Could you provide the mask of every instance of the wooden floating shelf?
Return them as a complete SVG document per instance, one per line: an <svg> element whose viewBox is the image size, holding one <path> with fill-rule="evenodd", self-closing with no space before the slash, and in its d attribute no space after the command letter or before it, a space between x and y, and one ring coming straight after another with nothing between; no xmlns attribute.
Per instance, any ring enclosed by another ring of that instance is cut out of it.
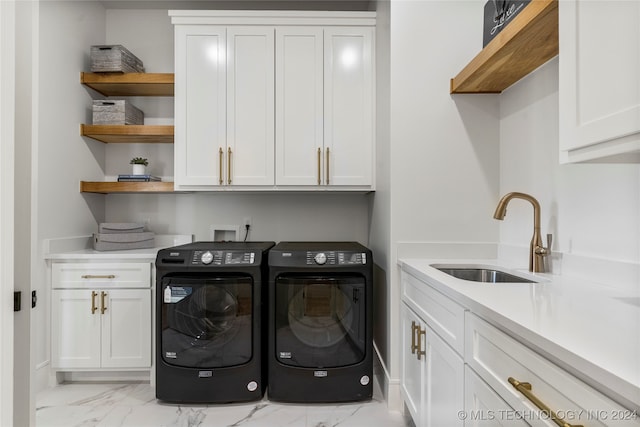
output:
<svg viewBox="0 0 640 427"><path fill-rule="evenodd" d="M102 194L123 193L174 193L174 182L100 182L80 181L80 192L87 193L98 193Z"/></svg>
<svg viewBox="0 0 640 427"><path fill-rule="evenodd" d="M450 93L454 94L467 93L499 93L507 88L558 54L559 50L558 33L558 0L533 0L492 40L484 48L450 83Z"/></svg>
<svg viewBox="0 0 640 427"><path fill-rule="evenodd" d="M82 84L87 86L106 96L174 96L174 73L93 73L81 72L80 76L80 80Z"/></svg>
<svg viewBox="0 0 640 427"><path fill-rule="evenodd" d="M96 125L80 124L80 134L97 140L106 143L174 143L174 125Z"/></svg>

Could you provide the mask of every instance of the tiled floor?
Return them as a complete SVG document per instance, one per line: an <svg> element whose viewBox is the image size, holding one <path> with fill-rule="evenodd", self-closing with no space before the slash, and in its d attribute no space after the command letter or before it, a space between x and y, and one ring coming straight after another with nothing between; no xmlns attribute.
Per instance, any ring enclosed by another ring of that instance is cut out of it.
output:
<svg viewBox="0 0 640 427"><path fill-rule="evenodd" d="M162 426L183 427L325 427L404 427L410 425L399 412L389 412L378 385L374 381L374 395L372 401L342 404L305 405L274 403L265 398L261 401L241 404L184 406L160 403L155 398L154 390L149 384L117 383L82 383L64 384L39 393L37 397L36 427L64 426L101 427L125 426L130 427Z"/></svg>

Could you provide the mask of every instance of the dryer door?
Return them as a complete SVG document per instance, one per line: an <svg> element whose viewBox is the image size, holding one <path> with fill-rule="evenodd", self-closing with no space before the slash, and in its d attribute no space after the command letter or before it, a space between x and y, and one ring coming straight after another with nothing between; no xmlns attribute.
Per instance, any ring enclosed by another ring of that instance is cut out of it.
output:
<svg viewBox="0 0 640 427"><path fill-rule="evenodd" d="M365 313L365 278L360 276L281 276L275 279L275 341L276 359L287 365L314 368L324 368L353 365L361 361L365 358Z"/></svg>
<svg viewBox="0 0 640 427"><path fill-rule="evenodd" d="M160 298L161 303L160 338L161 357L167 364L184 367L205 368L216 368L240 365L249 362L252 357L252 327L253 307L252 288L252 277L235 275L203 278L163 277Z"/></svg>

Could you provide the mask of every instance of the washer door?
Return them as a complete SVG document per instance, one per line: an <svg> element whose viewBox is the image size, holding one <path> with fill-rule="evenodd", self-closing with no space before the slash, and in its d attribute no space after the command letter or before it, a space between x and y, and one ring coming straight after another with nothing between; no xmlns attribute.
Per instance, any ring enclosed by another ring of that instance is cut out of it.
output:
<svg viewBox="0 0 640 427"><path fill-rule="evenodd" d="M228 277L191 278L167 277L162 280L162 288L158 290L161 294L161 336L160 340L161 356L166 363L177 366L200 368L213 368L240 365L248 362L252 356L252 279L248 276L238 276Z"/></svg>
<svg viewBox="0 0 640 427"><path fill-rule="evenodd" d="M276 279L275 346L277 360L286 365L315 368L346 366L358 363L365 358L365 281L363 277L356 276L342 277L304 277L282 276Z"/></svg>

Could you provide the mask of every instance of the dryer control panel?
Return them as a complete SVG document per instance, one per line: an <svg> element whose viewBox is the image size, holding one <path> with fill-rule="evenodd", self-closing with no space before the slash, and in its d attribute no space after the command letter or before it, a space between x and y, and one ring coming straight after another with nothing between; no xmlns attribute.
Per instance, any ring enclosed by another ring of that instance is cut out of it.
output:
<svg viewBox="0 0 640 427"><path fill-rule="evenodd" d="M328 251L325 252L321 251L307 251L306 256L306 265L366 265L367 261L367 254L363 252L350 252Z"/></svg>

